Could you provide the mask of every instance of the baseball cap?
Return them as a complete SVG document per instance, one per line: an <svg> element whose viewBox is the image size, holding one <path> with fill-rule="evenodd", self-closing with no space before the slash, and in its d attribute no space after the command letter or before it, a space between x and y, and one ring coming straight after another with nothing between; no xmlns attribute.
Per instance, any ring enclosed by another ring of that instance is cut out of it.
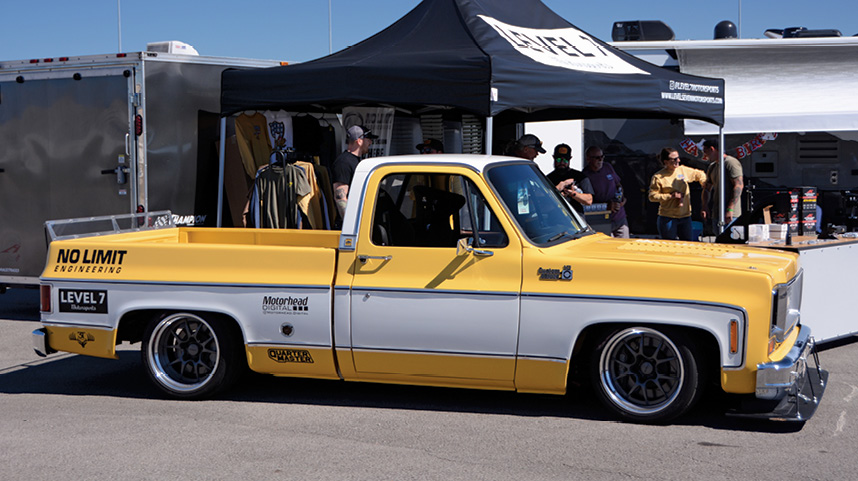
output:
<svg viewBox="0 0 858 481"><path fill-rule="evenodd" d="M546 153L546 150L542 146L542 141L536 136L532 134L525 134L517 141L521 146L528 147L533 147L537 152L542 153Z"/></svg>
<svg viewBox="0 0 858 481"><path fill-rule="evenodd" d="M347 138L349 142L357 140L361 138L366 138L372 140L378 139L378 136L371 133L369 129L363 126L359 125L348 127L347 132Z"/></svg>
<svg viewBox="0 0 858 481"><path fill-rule="evenodd" d="M415 147L418 151L422 151L423 149L428 148L439 152L443 152L443 144L439 140L432 138L428 138L421 143L416 145Z"/></svg>
<svg viewBox="0 0 858 481"><path fill-rule="evenodd" d="M556 158L562 158L567 160L571 159L572 155L570 146L566 144L559 144L555 147L553 157Z"/></svg>

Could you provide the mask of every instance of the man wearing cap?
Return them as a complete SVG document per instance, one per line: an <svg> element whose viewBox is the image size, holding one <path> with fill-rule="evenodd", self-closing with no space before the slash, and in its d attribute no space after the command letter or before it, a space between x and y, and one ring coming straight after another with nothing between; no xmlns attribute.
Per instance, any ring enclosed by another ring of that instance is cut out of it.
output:
<svg viewBox="0 0 858 481"><path fill-rule="evenodd" d="M420 154L436 154L444 152L443 144L438 139L430 138L425 140L421 143L416 145L415 149L416 148Z"/></svg>
<svg viewBox="0 0 858 481"><path fill-rule="evenodd" d="M579 212L583 212L583 206L592 204L594 193L589 179L581 172L570 167L570 163L572 156L570 147L566 144L558 144L554 150L554 170L546 176L566 198L576 201L571 205Z"/></svg>
<svg viewBox="0 0 858 481"><path fill-rule="evenodd" d="M347 138L347 150L338 156L332 165L332 179L335 202L339 215L339 224L342 220L348 200L349 187L361 157L368 152L373 140L379 138L370 132L370 130L363 126L356 125L348 128L346 132Z"/></svg>
<svg viewBox="0 0 858 481"><path fill-rule="evenodd" d="M533 160L541 153L546 153L545 149L542 146L541 140L536 136L532 134L525 134L516 141L515 144L512 155L529 160Z"/></svg>

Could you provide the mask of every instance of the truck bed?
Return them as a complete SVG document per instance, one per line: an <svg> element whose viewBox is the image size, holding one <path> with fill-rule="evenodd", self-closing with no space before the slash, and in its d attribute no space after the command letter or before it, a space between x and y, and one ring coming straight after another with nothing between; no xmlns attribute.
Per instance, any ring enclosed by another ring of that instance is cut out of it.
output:
<svg viewBox="0 0 858 481"><path fill-rule="evenodd" d="M271 285L294 284L296 279L306 285L328 285L332 283L339 231L314 231L247 229L171 228L65 240L51 243L43 279L79 279L204 284Z"/></svg>

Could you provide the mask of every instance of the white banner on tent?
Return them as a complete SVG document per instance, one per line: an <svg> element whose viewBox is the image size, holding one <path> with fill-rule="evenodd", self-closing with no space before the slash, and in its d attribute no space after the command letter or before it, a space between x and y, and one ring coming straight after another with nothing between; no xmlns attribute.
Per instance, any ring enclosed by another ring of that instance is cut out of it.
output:
<svg viewBox="0 0 858 481"><path fill-rule="evenodd" d="M343 109L343 125L345 129L355 125L361 125L369 129L371 133L379 137L372 143L367 157L377 157L388 156L390 152L390 146L392 135L394 116L394 108L354 107L347 107Z"/></svg>
<svg viewBox="0 0 858 481"><path fill-rule="evenodd" d="M477 15L494 29L520 53L538 62L546 65L581 71L614 74L633 74L650 75L630 64L600 44L591 37L578 29L570 27L561 29L535 29L510 25L488 16Z"/></svg>

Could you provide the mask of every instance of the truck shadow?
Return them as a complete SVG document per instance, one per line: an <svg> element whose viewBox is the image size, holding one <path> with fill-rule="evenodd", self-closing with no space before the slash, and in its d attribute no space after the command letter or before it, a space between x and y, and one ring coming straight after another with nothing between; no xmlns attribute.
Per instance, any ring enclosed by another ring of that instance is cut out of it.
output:
<svg viewBox="0 0 858 481"><path fill-rule="evenodd" d="M39 290L35 288L9 288L7 291L0 294L0 319L8 320L23 321L40 321L39 300Z"/></svg>
<svg viewBox="0 0 858 481"><path fill-rule="evenodd" d="M223 401L293 405L339 406L345 407L508 415L530 417L551 417L610 422L620 422L601 406L588 386L576 386L568 396L541 395L536 394L367 383L358 383L292 378L280 378L250 372L231 390L216 398ZM119 397L133 399L167 399L148 379L141 364L139 351L126 350L119 353L119 360L108 360L68 354L54 355L50 358L0 370L0 394L30 394ZM672 424L676 426L702 426L722 430L774 433L788 433L800 431L804 423L781 423L724 416L724 400L718 395L703 400L695 410Z"/></svg>

